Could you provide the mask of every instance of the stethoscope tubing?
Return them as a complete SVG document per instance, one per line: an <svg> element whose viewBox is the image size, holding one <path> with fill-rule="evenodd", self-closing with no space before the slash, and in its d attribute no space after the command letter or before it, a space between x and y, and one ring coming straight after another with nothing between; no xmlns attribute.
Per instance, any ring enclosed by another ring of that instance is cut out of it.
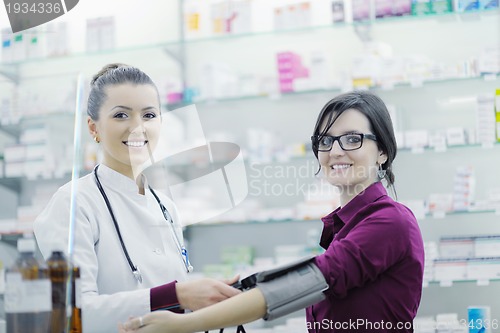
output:
<svg viewBox="0 0 500 333"><path fill-rule="evenodd" d="M139 282L142 283L142 275L138 274L138 268L134 264L131 259L122 237L118 223L116 219L110 203L108 198L104 190L97 174L97 172L99 165L96 165L93 171L95 180L96 180L96 184L104 200L110 214L121 245L123 251L126 257L128 263L132 272Z"/></svg>
<svg viewBox="0 0 500 333"><path fill-rule="evenodd" d="M138 267L133 262L129 254L120 231L120 229L109 200L99 179L97 172L99 165L96 165L93 171L96 184L104 200L111 217L124 254L134 276L139 283L142 283L142 275ZM166 207L162 204L160 199L153 189L150 186L149 189L158 203L165 219L172 229L172 231L177 248L188 273L192 271L193 267L191 266L186 248L182 244L175 230L174 222Z"/></svg>

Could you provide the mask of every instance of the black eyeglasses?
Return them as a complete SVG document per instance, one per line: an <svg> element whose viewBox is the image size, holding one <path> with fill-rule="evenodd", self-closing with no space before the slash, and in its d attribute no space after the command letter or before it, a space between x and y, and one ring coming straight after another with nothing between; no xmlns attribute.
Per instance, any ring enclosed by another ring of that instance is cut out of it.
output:
<svg viewBox="0 0 500 333"><path fill-rule="evenodd" d="M311 137L312 143L314 148L321 152L326 152L331 151L334 143L338 140L340 147L345 151L350 151L360 149L362 146L364 138L370 139L377 142L376 136L372 134L352 133L349 133L338 136L320 135L316 135Z"/></svg>

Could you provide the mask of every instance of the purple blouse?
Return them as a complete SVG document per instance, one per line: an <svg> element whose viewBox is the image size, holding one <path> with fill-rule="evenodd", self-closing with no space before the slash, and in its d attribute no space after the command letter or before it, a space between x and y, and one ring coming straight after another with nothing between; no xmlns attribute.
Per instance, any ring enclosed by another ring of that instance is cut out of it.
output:
<svg viewBox="0 0 500 333"><path fill-rule="evenodd" d="M424 259L423 240L415 217L408 208L389 197L384 187L380 182L376 182L341 208L337 209L322 219L324 225L320 244L327 252L316 257L315 262L324 275L329 286L325 300L306 309L308 332L413 332L412 322L417 312L421 297L423 278Z"/></svg>

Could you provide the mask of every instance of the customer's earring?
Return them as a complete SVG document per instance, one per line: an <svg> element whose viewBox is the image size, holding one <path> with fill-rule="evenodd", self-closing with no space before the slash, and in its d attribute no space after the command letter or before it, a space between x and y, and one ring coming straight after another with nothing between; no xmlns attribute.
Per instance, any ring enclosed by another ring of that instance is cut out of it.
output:
<svg viewBox="0 0 500 333"><path fill-rule="evenodd" d="M386 174L386 170L382 169L382 164L379 164L379 169L377 171L377 175L380 180L385 178Z"/></svg>
<svg viewBox="0 0 500 333"><path fill-rule="evenodd" d="M94 140L96 143L100 143L100 141L97 137L96 135L94 138Z"/></svg>

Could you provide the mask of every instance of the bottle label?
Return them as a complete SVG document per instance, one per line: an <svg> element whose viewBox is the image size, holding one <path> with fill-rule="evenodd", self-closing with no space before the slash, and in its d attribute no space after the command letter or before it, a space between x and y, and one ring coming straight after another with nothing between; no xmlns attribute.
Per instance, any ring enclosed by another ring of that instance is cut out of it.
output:
<svg viewBox="0 0 500 333"><path fill-rule="evenodd" d="M52 311L52 306L51 282L49 279L27 280L23 280L21 274L18 272L10 272L6 274L5 310L6 313L18 313L41 312Z"/></svg>

